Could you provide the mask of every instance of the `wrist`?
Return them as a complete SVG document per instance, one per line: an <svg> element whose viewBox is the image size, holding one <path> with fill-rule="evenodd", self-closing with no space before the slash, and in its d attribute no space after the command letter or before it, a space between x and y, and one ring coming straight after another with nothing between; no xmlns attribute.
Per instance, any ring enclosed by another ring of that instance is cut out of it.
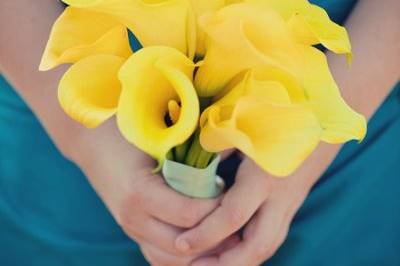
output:
<svg viewBox="0 0 400 266"><path fill-rule="evenodd" d="M67 157L81 168L84 172L103 171L108 170L105 168L112 168L122 172L121 174L128 172L132 174L138 171L148 170L149 172L156 167L156 162L151 158L133 145L125 140L120 133L114 119L111 119L100 126L94 129L88 129L80 126L81 130L78 130L71 141L69 141L69 147L67 147Z"/></svg>
<svg viewBox="0 0 400 266"><path fill-rule="evenodd" d="M327 169L334 160L342 145L334 145L330 144L320 143L319 145L311 155L306 160L293 175L287 178L292 179L294 184L301 187L307 194L313 186L319 179Z"/></svg>

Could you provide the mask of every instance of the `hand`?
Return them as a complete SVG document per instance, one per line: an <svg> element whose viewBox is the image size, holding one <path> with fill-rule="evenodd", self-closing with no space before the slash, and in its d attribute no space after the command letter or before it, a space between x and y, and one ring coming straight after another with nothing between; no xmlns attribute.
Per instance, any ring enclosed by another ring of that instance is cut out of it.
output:
<svg viewBox="0 0 400 266"><path fill-rule="evenodd" d="M138 243L146 256L153 265L188 265L198 254L192 254L188 256L179 256L174 245L175 238L182 232L183 228L193 227L219 204L219 199L202 200L186 197L174 191L166 185L160 175L150 173L155 166L154 160L125 141L120 135L115 125L115 121L110 121L94 130L84 129L75 135L74 141L64 146L64 154L77 163L85 173L94 188L105 203L118 223L126 233ZM232 238L225 241L224 245L230 245L236 239Z"/></svg>
<svg viewBox="0 0 400 266"><path fill-rule="evenodd" d="M210 256L203 256L195 260L192 264L194 266L213 265L248 266L259 265L274 254L284 240L293 217L316 180L334 157L338 150L338 146L328 147L322 145L295 174L285 178L278 178L270 176L249 159L245 159L239 169L235 184L222 198L221 205L208 216L197 226L185 232L176 239L176 248L185 254L199 253L218 243L229 236L238 235L237 231L245 225L242 240L229 248Z"/></svg>
<svg viewBox="0 0 400 266"><path fill-rule="evenodd" d="M233 247L211 256L204 256L193 262L192 266L221 266L225 265L240 266L255 266L260 265L274 254L281 245L285 239L291 222L295 213L303 201L308 191L307 187L296 187L297 184L293 184L287 179L279 179L265 175L263 178L268 180L268 185L269 191L265 201L259 207L255 213L244 227L242 239ZM249 171L257 166L247 163L241 167L241 171L248 173L252 173Z"/></svg>

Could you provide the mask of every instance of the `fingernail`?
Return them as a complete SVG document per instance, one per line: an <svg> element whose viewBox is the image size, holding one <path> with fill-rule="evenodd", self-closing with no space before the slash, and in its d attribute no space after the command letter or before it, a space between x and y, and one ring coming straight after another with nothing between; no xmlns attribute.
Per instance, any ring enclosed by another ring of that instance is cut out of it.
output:
<svg viewBox="0 0 400 266"><path fill-rule="evenodd" d="M190 245L189 244L186 240L182 239L179 239L176 241L176 245L177 249L183 252L185 252L189 250L190 249Z"/></svg>

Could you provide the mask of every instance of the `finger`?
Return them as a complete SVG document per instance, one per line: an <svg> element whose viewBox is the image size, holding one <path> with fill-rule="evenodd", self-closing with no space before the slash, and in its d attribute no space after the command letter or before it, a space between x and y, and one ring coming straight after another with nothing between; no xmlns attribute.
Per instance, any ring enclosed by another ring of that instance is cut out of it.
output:
<svg viewBox="0 0 400 266"><path fill-rule="evenodd" d="M226 150L219 153L220 157L221 157L221 161L225 160L227 158L233 153L235 152L235 149L228 149L230 150Z"/></svg>
<svg viewBox="0 0 400 266"><path fill-rule="evenodd" d="M272 256L283 242L286 236L289 225L290 216L288 214L288 207L283 204L277 204L269 205L267 204L262 207L257 215L248 225L245 231L243 241L241 242L233 248L216 256L209 257L196 261L192 266L202 266L206 265L210 266L235 265L244 265L255 266L260 264Z"/></svg>
<svg viewBox="0 0 400 266"><path fill-rule="evenodd" d="M202 257L213 256L214 256L234 247L235 246L239 243L240 243L241 239L239 235L240 234L234 234L223 241L223 243L219 245L214 249L208 252L202 254Z"/></svg>
<svg viewBox="0 0 400 266"><path fill-rule="evenodd" d="M142 241L140 245L141 250L146 259L150 262L152 266L185 266L190 264L191 258L180 256L173 255L166 252L145 241Z"/></svg>
<svg viewBox="0 0 400 266"><path fill-rule="evenodd" d="M268 194L268 180L262 170L254 166L251 161L247 160L241 164L238 174L236 182L223 198L220 206L208 216L197 226L185 232L177 238L175 243L178 250L182 252L198 252L206 250L215 245L235 232L243 226L251 217L266 198ZM250 169L252 170L250 174Z"/></svg>
<svg viewBox="0 0 400 266"><path fill-rule="evenodd" d="M166 223L185 228L189 228L194 226L203 218L219 205L219 199L194 199L183 195L170 188L159 175L148 175L143 177L140 183L136 183L136 188L134 193L132 193L130 204L134 204L135 206L139 206L147 212L158 219Z"/></svg>
<svg viewBox="0 0 400 266"><path fill-rule="evenodd" d="M129 225L123 227L126 234L136 240L140 239L151 243L161 249L172 254L179 254L176 249L174 243L176 238L182 231L181 229L164 223L151 217L145 218L139 218L135 221L134 221Z"/></svg>
<svg viewBox="0 0 400 266"><path fill-rule="evenodd" d="M163 251L165 250L160 249L152 243L147 241L143 239L140 239L140 246L143 253L148 260L154 265L159 265L163 266L172 265L176 266L183 265L188 265L194 260L196 256L186 256L173 254ZM201 255L202 256L210 256L216 254L233 246L237 244L240 240L239 235L234 235L227 239L218 246L211 250Z"/></svg>

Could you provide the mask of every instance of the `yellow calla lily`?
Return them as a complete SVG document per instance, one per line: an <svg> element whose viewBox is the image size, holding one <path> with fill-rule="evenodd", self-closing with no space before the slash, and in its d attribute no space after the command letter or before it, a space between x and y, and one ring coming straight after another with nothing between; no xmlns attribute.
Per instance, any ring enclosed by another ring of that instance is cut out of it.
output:
<svg viewBox="0 0 400 266"><path fill-rule="evenodd" d="M152 45L164 45L173 47L188 55L191 59L194 57L196 41L196 25L194 13L190 3L186 0L64 0L62 1L72 6L95 11L111 15L130 29L135 35L144 47Z"/></svg>
<svg viewBox="0 0 400 266"><path fill-rule="evenodd" d="M244 79L233 87L228 93L204 112L201 118L201 132L200 137L201 145L210 152L217 152L232 148L237 148L251 158L265 170L276 176L287 176L297 168L315 148L321 137L322 129L317 118L301 96L299 97L297 85L293 83L289 75L284 75L274 69L267 70L263 72L271 78L275 76L284 80L259 80L263 75L257 77L251 72L247 73ZM287 89L284 84L292 87ZM295 104L296 100L300 103Z"/></svg>
<svg viewBox="0 0 400 266"><path fill-rule="evenodd" d="M229 6L222 9L214 15L202 17L202 23L209 37L206 56L196 75L195 84L199 94L203 96L212 96L221 91L232 78L249 69L271 66L277 67L291 74L299 83L308 99L310 106L324 129L323 133L325 141L333 143L343 142L352 139L362 139L366 130L366 123L364 117L355 112L345 103L331 74L324 54L314 47L298 43L291 33L284 19L272 9L255 4L244 3Z"/></svg>
<svg viewBox="0 0 400 266"><path fill-rule="evenodd" d="M246 73L243 79L234 80L228 85L230 89L216 102L204 111L200 119L201 130L200 139L202 147L211 152L219 152L226 149L237 148L251 158L265 170L276 176L286 176L292 173L307 157L315 148L320 140L332 143L344 142L350 139L363 139L366 129L366 123L362 116L356 115L354 120L347 120L335 125L328 125L329 121L335 114L317 109L328 104L327 109L332 108L337 111L340 118L348 109L338 110L334 106L339 99L333 94L323 95L303 88L290 73L273 67L253 69ZM318 83L318 78L313 80Z"/></svg>
<svg viewBox="0 0 400 266"><path fill-rule="evenodd" d="M346 53L350 62L351 56L351 46L346 29L331 21L323 8L311 4L305 0L245 0L240 4L227 6L215 14L209 14L200 19L201 27L208 37L207 46L207 52L203 66L199 71L195 81L199 94L203 96L213 96L236 74L246 69L259 65L264 65L274 63L286 69L290 69L291 65L296 65L297 58L302 56L296 46L300 44L309 46L321 43L336 53Z"/></svg>
<svg viewBox="0 0 400 266"><path fill-rule="evenodd" d="M129 44L127 29L121 24L110 16L96 12L71 7L67 7L54 24L46 47L41 61L39 69L43 71L48 70L64 63L74 63L83 58L95 54L110 54L126 58L132 53Z"/></svg>
<svg viewBox="0 0 400 266"><path fill-rule="evenodd" d="M123 87L118 107L117 123L122 134L127 140L158 160L161 164L170 149L186 141L195 130L198 123L199 113L199 104L197 95L192 83L193 72L195 67L192 61L179 51L169 47L155 46L141 49L129 58L118 74ZM170 109L172 113L171 117L177 121L172 125L167 125L164 118ZM174 103L180 103L180 108Z"/></svg>
<svg viewBox="0 0 400 266"><path fill-rule="evenodd" d="M316 5L310 3L306 0L245 0L246 2L255 3L268 6L278 11L281 15L288 23L297 40L307 45L314 45L320 43L333 52L347 55L349 61L351 61L351 44L346 29L330 20L329 16L324 9Z"/></svg>
<svg viewBox="0 0 400 266"><path fill-rule="evenodd" d="M253 4L244 3L231 5L223 8L214 14L207 14L202 16L199 21L200 25L207 35L207 50L203 63L200 67L196 75L195 84L199 95L205 97L214 96L226 85L229 80L239 73L245 70L256 66L271 65L281 66L287 68L297 63L295 58L299 56L295 46L296 45L286 23L283 19L277 12L270 8Z"/></svg>
<svg viewBox="0 0 400 266"><path fill-rule="evenodd" d="M359 114L349 107L341 96L337 85L330 72L326 57L324 53L315 48L302 45L300 51L304 56L297 69L297 74L304 89L311 107L318 118L324 130L323 131L322 139L329 143L342 143L354 139L361 140L365 137L366 131L366 121L365 117Z"/></svg>
<svg viewBox="0 0 400 266"><path fill-rule="evenodd" d="M197 18L205 14L214 12L218 10L224 6L225 4L225 0L210 0L206 1L202 0L190 0L191 3L194 9L194 12ZM196 57L202 57L205 53L205 40L206 36L203 30L199 27L198 23L196 23L197 27L197 38L196 53Z"/></svg>
<svg viewBox="0 0 400 266"><path fill-rule="evenodd" d="M61 106L69 116L87 127L92 128L97 126L116 113L119 98L121 90L121 85L118 79L118 71L125 61L125 59L114 55L92 55L81 60L71 66L62 78L59 84L58 96Z"/></svg>

